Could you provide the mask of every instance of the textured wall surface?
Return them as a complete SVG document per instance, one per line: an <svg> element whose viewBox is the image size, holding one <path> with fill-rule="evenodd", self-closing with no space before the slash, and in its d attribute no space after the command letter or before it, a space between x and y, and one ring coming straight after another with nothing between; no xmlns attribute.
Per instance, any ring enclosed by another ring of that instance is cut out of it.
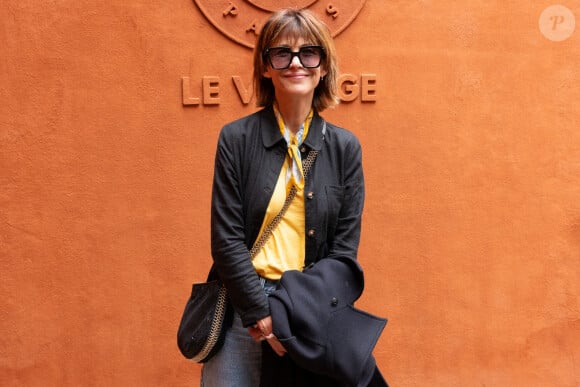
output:
<svg viewBox="0 0 580 387"><path fill-rule="evenodd" d="M541 12L552 3L541 1L367 1L354 21L336 39L342 71L360 81L362 73L376 76L374 102L363 102L360 97L324 114L327 119L355 131L363 145L368 192L359 260L366 271L366 290L358 305L390 320L374 353L380 366L393 386L580 386L580 30L561 43L547 39L538 28ZM203 280L209 265L209 205L214 151L218 130L224 123L254 110L253 101L245 105L231 77L240 76L242 86L251 84L251 50L229 39L207 20L194 1L3 0L0 23L0 386L195 386L201 368L182 359L175 344L176 328L192 282ZM563 3L580 19L580 4L568 1ZM207 103L183 105L183 98L204 98Z"/></svg>

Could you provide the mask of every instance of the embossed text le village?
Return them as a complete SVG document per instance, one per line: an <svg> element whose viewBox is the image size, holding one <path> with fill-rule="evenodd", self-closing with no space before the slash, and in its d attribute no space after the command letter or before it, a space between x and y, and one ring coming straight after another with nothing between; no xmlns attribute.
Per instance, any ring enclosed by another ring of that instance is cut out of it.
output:
<svg viewBox="0 0 580 387"><path fill-rule="evenodd" d="M249 104L252 99L253 94L252 81L251 79L244 80L240 75L232 75L229 83L227 77L223 82L220 76L214 75L205 75L195 82L197 92L194 92L194 82L188 77L182 76L182 103L184 106L213 105L220 105L224 94L230 95L235 89L241 103L245 105ZM377 98L376 88L377 86L377 78L376 74L362 74L358 75L346 73L340 75L338 82L339 84L339 97L342 102L351 102L358 99L362 102L376 102Z"/></svg>

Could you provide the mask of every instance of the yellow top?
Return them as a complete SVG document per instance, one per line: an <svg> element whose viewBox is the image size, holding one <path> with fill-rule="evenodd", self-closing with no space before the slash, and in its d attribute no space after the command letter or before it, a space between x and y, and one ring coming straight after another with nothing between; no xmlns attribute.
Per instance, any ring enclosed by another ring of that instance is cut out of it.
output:
<svg viewBox="0 0 580 387"><path fill-rule="evenodd" d="M289 150L279 176L270 202L267 209L259 234L263 233L264 229L280 211L286 199L288 193L293 184L297 187L297 192L288 209L278 225L272 232L266 243L254 258L253 265L260 276L273 280L278 280L286 270L303 270L305 255L305 224L304 201L304 180L300 155L298 148L302 143L303 139L307 136L313 114L312 110L306 120L295 136L290 133L277 109L275 109L281 132L288 144Z"/></svg>

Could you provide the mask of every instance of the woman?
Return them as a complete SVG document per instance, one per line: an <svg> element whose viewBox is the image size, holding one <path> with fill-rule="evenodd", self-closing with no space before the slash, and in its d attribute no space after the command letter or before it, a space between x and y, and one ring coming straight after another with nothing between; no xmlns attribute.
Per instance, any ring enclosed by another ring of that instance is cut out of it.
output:
<svg viewBox="0 0 580 387"><path fill-rule="evenodd" d="M203 366L201 387L255 387L260 385L264 357L280 357L286 363L292 363L284 347L273 333L273 323L267 295L271 293L284 273L291 270L300 270L323 259L344 259L356 261L364 197L364 187L360 144L353 134L324 121L318 113L337 103L337 65L334 45L328 28L307 10L286 9L275 13L266 21L258 38L254 55L254 80L257 103L264 109L224 126L219 137L216 155L212 199L211 243L216 272L225 285L235 310L234 322L219 353ZM297 192L288 209L263 246L251 260L250 250L265 228L280 211L292 186ZM295 367L291 374L300 376L295 385L341 385L334 381ZM302 162L312 150L319 151L306 179ZM262 380L262 385L274 386L275 382Z"/></svg>

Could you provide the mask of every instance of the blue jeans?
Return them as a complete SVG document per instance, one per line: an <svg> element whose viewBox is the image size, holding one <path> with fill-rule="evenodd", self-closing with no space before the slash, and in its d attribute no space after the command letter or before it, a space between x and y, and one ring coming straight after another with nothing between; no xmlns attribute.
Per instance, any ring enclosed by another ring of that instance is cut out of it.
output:
<svg viewBox="0 0 580 387"><path fill-rule="evenodd" d="M202 369L201 382L201 387L256 387L260 385L260 380L262 357L262 344L254 341L245 327L244 329L239 315L235 312L232 326L227 332L224 344L220 351L205 364ZM276 282L266 280L262 279L262 283L266 296L274 291L276 287Z"/></svg>

